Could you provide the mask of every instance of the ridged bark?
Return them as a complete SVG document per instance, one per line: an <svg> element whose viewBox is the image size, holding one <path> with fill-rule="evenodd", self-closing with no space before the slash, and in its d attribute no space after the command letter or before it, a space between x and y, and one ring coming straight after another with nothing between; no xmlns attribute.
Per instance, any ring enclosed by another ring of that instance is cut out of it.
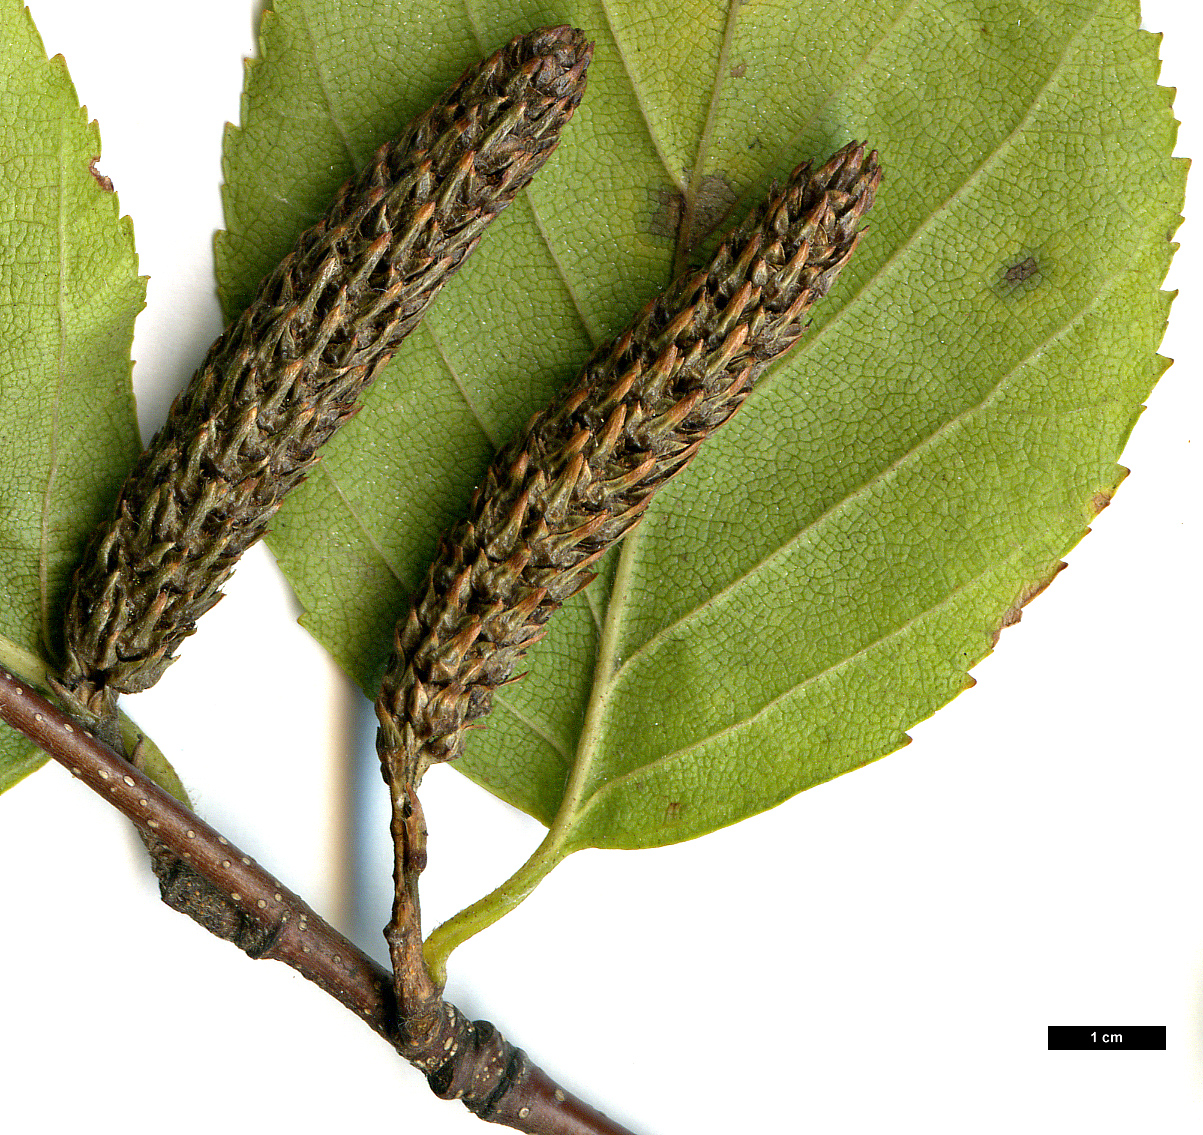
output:
<svg viewBox="0 0 1203 1135"><path fill-rule="evenodd" d="M66 663L58 691L84 720L111 722L117 693L144 690L157 681L200 616L220 598L220 588L247 547L260 538L284 497L313 467L319 447L357 411L360 396L477 243L490 221L510 203L552 153L584 90L584 74L593 50L580 31L558 26L520 36L466 74L341 188L326 216L300 236L293 250L263 282L251 306L221 335L122 488L112 519L93 534L71 588L65 624Z"/></svg>
<svg viewBox="0 0 1203 1135"><path fill-rule="evenodd" d="M252 958L280 961L340 1001L404 1056L413 1057L412 1046L400 1027L401 1017L392 977L246 854L30 688L0 666L0 719L26 735L112 806L120 810L146 833L154 832L174 856L187 860L211 891L231 896L231 919L242 924L237 942ZM431 1087L443 1098L462 1100L476 1115L533 1135L632 1135L626 1128L604 1116L554 1082L518 1050L509 1048L486 1023L471 1024L452 1008L450 1013L466 1040L448 1073L430 1076ZM163 1029L183 1028L181 999L164 996L153 1009L172 1016ZM228 1123L224 1114L214 1119L214 1130L243 1130ZM131 950L129 981L136 982L137 953ZM79 952L87 955L89 927L83 927ZM219 1108L223 1101L220 1092L201 1093ZM128 1090L137 1092L136 1075L127 1079ZM439 1054L445 1062L451 1050L440 1048ZM433 1062L427 1057L420 1064L427 1071Z"/></svg>

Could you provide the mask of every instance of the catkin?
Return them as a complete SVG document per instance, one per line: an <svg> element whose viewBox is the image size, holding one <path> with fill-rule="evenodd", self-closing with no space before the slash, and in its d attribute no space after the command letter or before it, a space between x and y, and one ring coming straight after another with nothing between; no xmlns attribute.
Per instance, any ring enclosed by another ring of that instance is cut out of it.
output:
<svg viewBox="0 0 1203 1135"><path fill-rule="evenodd" d="M851 143L816 171L804 164L723 243L706 269L681 276L641 311L621 336L596 350L580 374L498 454L473 498L468 518L443 538L436 559L395 633L394 650L377 700L378 747L386 779L395 787L418 783L428 766L460 755L467 726L490 711L494 690L506 683L557 607L592 579L591 565L640 520L656 491L688 464L705 438L732 416L764 369L791 347L805 329L805 313L828 289L860 240L859 220L872 205L881 176L876 153Z"/></svg>
<svg viewBox="0 0 1203 1135"><path fill-rule="evenodd" d="M117 693L144 690L158 680L198 618L220 598L220 588L247 547L259 539L284 497L312 469L318 448L358 409L359 397L476 244L490 221L507 206L549 157L583 93L592 45L575 29L555 26L525 34L465 73L432 108L415 119L341 188L326 216L300 236L293 250L263 282L252 304L220 337L121 490L112 519L93 533L69 593L65 625L66 661L58 691L84 719L111 720Z"/></svg>

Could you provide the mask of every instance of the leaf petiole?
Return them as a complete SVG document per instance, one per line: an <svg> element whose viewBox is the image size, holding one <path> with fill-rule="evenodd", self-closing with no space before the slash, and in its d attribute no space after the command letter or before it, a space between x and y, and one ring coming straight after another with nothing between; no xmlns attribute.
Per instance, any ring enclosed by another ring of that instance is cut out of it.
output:
<svg viewBox="0 0 1203 1135"><path fill-rule="evenodd" d="M191 808L191 802L181 781L163 753L123 712L118 717L121 734L127 752L136 753L136 766L157 784L185 806ZM0 635L0 665L44 693L50 693L49 669L43 659L22 647L4 635Z"/></svg>
<svg viewBox="0 0 1203 1135"><path fill-rule="evenodd" d="M440 988L446 985L447 973L447 959L456 948L512 911L528 897L538 885L569 853L553 828L524 864L508 879L494 890L438 926L426 939L423 945L424 960L432 978Z"/></svg>
<svg viewBox="0 0 1203 1135"><path fill-rule="evenodd" d="M504 883L436 928L425 940L422 951L429 974L441 986L445 985L447 959L458 946L514 910L556 866L577 848L568 842L586 797L602 714L617 666L617 645L620 619L629 593L629 585L639 534L638 528L627 535L623 542L598 645L591 693L560 807L546 837L522 866Z"/></svg>

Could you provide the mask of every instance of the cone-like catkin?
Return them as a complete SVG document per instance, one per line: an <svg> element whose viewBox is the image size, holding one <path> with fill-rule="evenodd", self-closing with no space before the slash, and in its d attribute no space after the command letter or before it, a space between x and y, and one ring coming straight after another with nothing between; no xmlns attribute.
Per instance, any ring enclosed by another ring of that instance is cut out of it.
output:
<svg viewBox="0 0 1203 1135"><path fill-rule="evenodd" d="M156 682L199 617L215 603L240 554L260 537L286 494L305 477L320 446L358 409L358 397L477 243L489 222L510 203L550 155L582 95L591 46L580 31L558 26L522 35L466 74L340 189L328 214L300 237L292 252L262 284L254 301L217 342L122 488L113 519L93 534L71 588L65 625L66 664L60 689L76 711L105 720L114 712L115 693L141 691Z"/></svg>
<svg viewBox="0 0 1203 1135"><path fill-rule="evenodd" d="M472 501L469 518L443 538L437 557L395 636L395 648L376 706L381 725L378 744L386 778L395 785L417 782L430 764L455 758L462 750L465 726L490 711L493 691L507 681L554 611L594 577L589 566L640 520L654 493L689 462L704 439L733 415L762 371L800 338L807 309L825 294L859 241L858 221L871 206L881 176L876 153L852 143L816 171L802 165L720 248L707 269L680 277L642 311L624 333L595 352L577 381L562 392L499 453Z"/></svg>

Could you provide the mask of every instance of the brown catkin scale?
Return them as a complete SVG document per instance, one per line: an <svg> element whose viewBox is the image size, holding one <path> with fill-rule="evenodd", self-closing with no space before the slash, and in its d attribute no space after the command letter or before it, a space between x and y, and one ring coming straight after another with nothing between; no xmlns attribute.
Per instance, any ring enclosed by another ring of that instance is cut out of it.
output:
<svg viewBox="0 0 1203 1135"><path fill-rule="evenodd" d="M396 632L394 650L378 699L378 751L401 810L412 808L411 792L429 765L460 755L467 727L490 711L494 689L510 680L528 648L542 636L551 613L594 577L589 567L640 520L656 491L690 462L701 443L736 411L761 373L800 339L807 309L825 294L859 242L859 221L871 206L881 177L876 154L854 143L843 148L817 171L803 164L721 245L707 269L682 275L642 310L624 333L594 352L577 381L565 389L497 455L472 501L469 517L443 538L437 558ZM395 833L407 826L400 813L394 820Z"/></svg>
<svg viewBox="0 0 1203 1135"><path fill-rule="evenodd" d="M580 31L562 25L521 35L466 74L342 187L325 217L301 235L292 251L264 281L251 305L220 337L122 488L112 520L93 533L73 582L65 622L66 664L58 690L74 712L111 732L116 693L144 690L157 681L200 616L213 605L240 555L261 536L285 496L312 469L318 448L357 411L361 394L477 243L490 221L507 206L549 157L582 95L592 48Z"/></svg>

